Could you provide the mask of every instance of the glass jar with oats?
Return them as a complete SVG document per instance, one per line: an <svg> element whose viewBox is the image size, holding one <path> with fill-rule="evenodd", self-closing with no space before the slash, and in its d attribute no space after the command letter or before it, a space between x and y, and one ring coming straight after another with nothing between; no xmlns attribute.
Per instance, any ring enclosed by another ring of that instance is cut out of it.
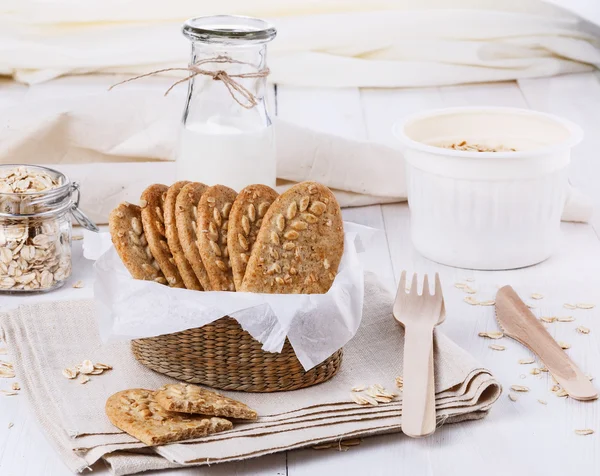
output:
<svg viewBox="0 0 600 476"><path fill-rule="evenodd" d="M7 293L30 292L43 292L59 288L71 274L71 245L72 215L83 226L93 231L98 231L97 227L78 209L79 195L79 187L77 183L71 182L63 173L44 167L6 164L0 166L0 292Z"/></svg>

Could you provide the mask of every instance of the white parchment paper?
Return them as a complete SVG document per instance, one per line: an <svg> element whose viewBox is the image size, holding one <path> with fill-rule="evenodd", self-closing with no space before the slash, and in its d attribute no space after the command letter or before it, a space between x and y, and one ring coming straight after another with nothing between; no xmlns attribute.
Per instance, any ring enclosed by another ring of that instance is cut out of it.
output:
<svg viewBox="0 0 600 476"><path fill-rule="evenodd" d="M331 288L326 294L281 295L233 292L203 292L172 288L152 282L133 279L122 263L107 234L98 236L86 246L86 256L93 258L100 255L94 266L96 275L94 290L100 334L104 341L125 340L168 334L203 326L224 316L229 316L237 320L243 328L262 344L265 351L280 352L287 336L302 366L307 370L320 363L344 345L355 335L361 322L364 292L363 269L357 253L373 234L373 229L345 222L344 252L337 275Z"/></svg>

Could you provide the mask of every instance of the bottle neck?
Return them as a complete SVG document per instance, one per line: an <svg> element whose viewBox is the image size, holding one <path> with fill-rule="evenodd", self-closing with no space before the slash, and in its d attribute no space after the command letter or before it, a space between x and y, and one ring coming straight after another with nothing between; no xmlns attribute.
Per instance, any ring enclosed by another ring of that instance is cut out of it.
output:
<svg viewBox="0 0 600 476"><path fill-rule="evenodd" d="M267 47L265 43L244 45L213 44L196 41L192 43L191 64L207 59L219 57L227 57L234 61L233 63L204 63L202 68L214 71L222 70L230 74L239 74L259 71L267 67L267 61L266 57Z"/></svg>
<svg viewBox="0 0 600 476"><path fill-rule="evenodd" d="M189 83L188 100L184 115L184 122L205 120L209 117L220 116L257 117L262 123L269 124L270 120L265 101L267 82L267 76L240 77L236 75L254 74L267 68L266 43L249 43L239 44L209 43L198 41L193 41L190 62L190 66L197 65L202 70L215 72L222 71L228 74L230 78L215 78L211 75L201 74L196 75ZM224 62L205 62L207 59L226 58Z"/></svg>

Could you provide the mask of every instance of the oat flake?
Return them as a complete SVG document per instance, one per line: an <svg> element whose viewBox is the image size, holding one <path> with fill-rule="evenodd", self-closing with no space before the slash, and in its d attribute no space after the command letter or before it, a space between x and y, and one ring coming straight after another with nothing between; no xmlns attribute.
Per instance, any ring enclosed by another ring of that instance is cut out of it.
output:
<svg viewBox="0 0 600 476"><path fill-rule="evenodd" d="M576 306L576 308L581 309L591 309L595 307L595 304L587 303L577 303Z"/></svg>
<svg viewBox="0 0 600 476"><path fill-rule="evenodd" d="M517 362L520 364L532 364L536 361L534 360L536 359L530 358L526 359L521 359Z"/></svg>
<svg viewBox="0 0 600 476"><path fill-rule="evenodd" d="M576 429L575 432L578 435L586 436L594 433L594 430L590 429Z"/></svg>
<svg viewBox="0 0 600 476"><path fill-rule="evenodd" d="M509 388L512 390L516 392L529 392L530 389L528 387L519 385L513 385Z"/></svg>

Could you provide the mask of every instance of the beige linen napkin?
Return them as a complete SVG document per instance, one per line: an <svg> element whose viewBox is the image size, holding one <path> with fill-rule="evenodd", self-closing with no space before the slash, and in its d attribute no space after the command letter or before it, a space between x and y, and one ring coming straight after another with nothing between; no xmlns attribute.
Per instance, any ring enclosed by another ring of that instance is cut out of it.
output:
<svg viewBox="0 0 600 476"><path fill-rule="evenodd" d="M135 361L126 343L102 345L96 330L93 301L69 301L25 306L0 318L0 323L10 350L15 358L15 369L37 417L67 465L74 471L80 471L104 456L116 451L140 449L143 445L111 425L104 413L104 405L108 396L122 389L136 387L156 388L172 379L148 370ZM365 279L365 304L362 324L355 338L346 346L341 370L332 380L317 386L296 391L270 394L224 393L241 400L257 410L261 417L257 422L237 424L234 430L202 439L154 449L166 460L179 464L204 464L208 461L231 461L314 444L347 436L364 435L401 430L401 398L392 403L375 407L359 407L350 401L350 388L358 384L381 384L392 391L395 377L402 374L402 331L391 315L392 296L370 274ZM439 419L447 423L483 417L501 392L498 383L465 352L439 332L436 341L436 405ZM114 370L94 377L85 386L61 376L62 368L74 365L84 359L114 365ZM156 464L156 456L120 452L115 459L106 458L119 474L129 474L144 469L152 469Z"/></svg>

